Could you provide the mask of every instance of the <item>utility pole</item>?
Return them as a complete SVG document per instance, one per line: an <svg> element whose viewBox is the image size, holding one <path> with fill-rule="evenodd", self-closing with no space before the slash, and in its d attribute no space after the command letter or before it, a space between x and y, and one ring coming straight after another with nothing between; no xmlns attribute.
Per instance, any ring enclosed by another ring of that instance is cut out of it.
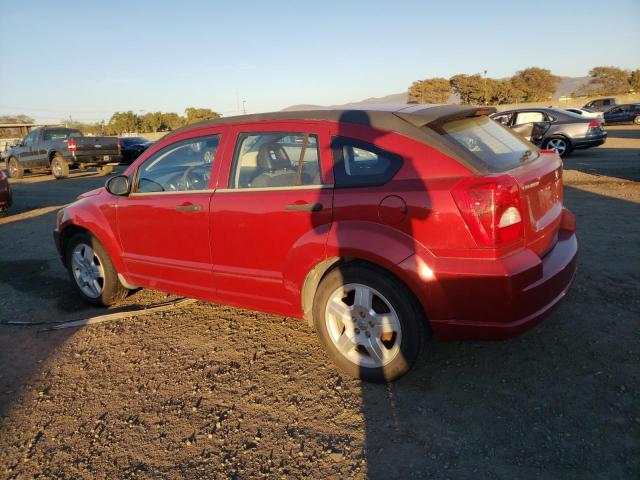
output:
<svg viewBox="0 0 640 480"><path fill-rule="evenodd" d="M245 114L247 113L246 108L246 100L243 100L242 103L242 113Z"/></svg>
<svg viewBox="0 0 640 480"><path fill-rule="evenodd" d="M487 82L486 74L487 76L487 71L485 68L484 73L484 105L488 104L487 103L487 85L486 80Z"/></svg>

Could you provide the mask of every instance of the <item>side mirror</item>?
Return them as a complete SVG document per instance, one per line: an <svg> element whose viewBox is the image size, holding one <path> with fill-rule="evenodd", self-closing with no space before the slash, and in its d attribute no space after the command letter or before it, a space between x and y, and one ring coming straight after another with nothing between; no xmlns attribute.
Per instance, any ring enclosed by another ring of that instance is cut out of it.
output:
<svg viewBox="0 0 640 480"><path fill-rule="evenodd" d="M130 186L129 180L127 176L123 175L118 175L108 179L105 185L106 190L113 195L120 196L125 196L129 194Z"/></svg>

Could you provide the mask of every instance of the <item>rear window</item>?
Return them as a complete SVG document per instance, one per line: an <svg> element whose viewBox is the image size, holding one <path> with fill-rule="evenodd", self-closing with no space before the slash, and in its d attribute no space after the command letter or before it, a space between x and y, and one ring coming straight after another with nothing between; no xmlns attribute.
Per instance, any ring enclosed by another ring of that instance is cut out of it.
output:
<svg viewBox="0 0 640 480"><path fill-rule="evenodd" d="M486 116L479 116L445 122L440 129L444 137L450 140L465 150L490 171L498 172L515 168L525 161L537 158L537 153L532 145L517 135Z"/></svg>
<svg viewBox="0 0 640 480"><path fill-rule="evenodd" d="M81 132L77 130L59 129L61 130L46 130L44 133L44 141L51 140L66 140L69 138L73 138L82 136Z"/></svg>

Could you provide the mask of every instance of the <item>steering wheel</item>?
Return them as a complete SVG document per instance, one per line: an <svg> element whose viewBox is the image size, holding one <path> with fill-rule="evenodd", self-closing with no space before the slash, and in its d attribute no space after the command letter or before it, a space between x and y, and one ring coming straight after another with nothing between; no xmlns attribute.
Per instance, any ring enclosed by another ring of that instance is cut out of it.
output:
<svg viewBox="0 0 640 480"><path fill-rule="evenodd" d="M197 166L192 166L186 169L182 175L178 183L182 185L184 190L196 190L205 189L207 185L208 181L208 175L206 174L206 170L202 172L194 172L196 169L204 167L201 165L195 165Z"/></svg>

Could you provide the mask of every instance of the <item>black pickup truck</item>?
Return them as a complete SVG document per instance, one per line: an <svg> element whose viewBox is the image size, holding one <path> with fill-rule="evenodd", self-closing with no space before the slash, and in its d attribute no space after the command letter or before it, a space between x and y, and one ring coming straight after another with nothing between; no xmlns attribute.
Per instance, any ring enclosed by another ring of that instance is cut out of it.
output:
<svg viewBox="0 0 640 480"><path fill-rule="evenodd" d="M59 127L45 127L32 130L28 135L15 146L9 149L5 154L9 176L13 178L21 178L25 171L44 171L51 172L55 178L60 179L68 177L70 168L76 167L82 170L92 167L97 167L102 174L110 174L113 168L110 164L121 162L121 152L118 137L102 137L84 136L79 130Z"/></svg>

